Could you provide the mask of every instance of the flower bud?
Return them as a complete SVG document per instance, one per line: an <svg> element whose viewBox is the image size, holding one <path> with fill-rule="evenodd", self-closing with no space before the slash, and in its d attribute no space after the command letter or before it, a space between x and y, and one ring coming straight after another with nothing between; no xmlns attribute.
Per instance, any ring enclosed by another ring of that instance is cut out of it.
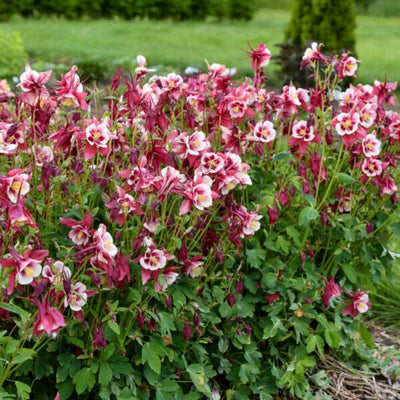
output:
<svg viewBox="0 0 400 400"><path fill-rule="evenodd" d="M137 319L137 325L140 330L143 326L145 321L145 314L142 312L138 312L136 319Z"/></svg>
<svg viewBox="0 0 400 400"><path fill-rule="evenodd" d="M235 286L236 294L241 294L244 289L244 285L242 280L238 280L240 281L237 281Z"/></svg>
<svg viewBox="0 0 400 400"><path fill-rule="evenodd" d="M227 297L227 301L231 308L232 306L233 308L233 306L235 303L235 298L232 292L230 292Z"/></svg>
<svg viewBox="0 0 400 400"><path fill-rule="evenodd" d="M190 323L186 321L183 330L183 336L185 341L189 341L191 337L192 333L192 329Z"/></svg>

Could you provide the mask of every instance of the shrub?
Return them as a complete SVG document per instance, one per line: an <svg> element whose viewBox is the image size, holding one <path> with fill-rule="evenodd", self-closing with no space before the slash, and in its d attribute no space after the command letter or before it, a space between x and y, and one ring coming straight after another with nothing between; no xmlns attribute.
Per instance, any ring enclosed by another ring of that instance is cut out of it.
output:
<svg viewBox="0 0 400 400"><path fill-rule="evenodd" d="M0 52L2 55L0 59L0 77L8 78L17 75L23 66L27 61L28 57L24 50L21 37L18 32L14 32L7 34L3 34L0 30Z"/></svg>
<svg viewBox="0 0 400 400"><path fill-rule="evenodd" d="M237 0L230 0L230 18L234 20L251 20L253 16L255 9L255 4L254 0L245 1Z"/></svg>
<svg viewBox="0 0 400 400"><path fill-rule="evenodd" d="M308 50L302 64L316 75L315 87L303 89L285 85L279 94L263 85L264 70L272 55L263 44L248 51L255 74L253 81L234 82L222 64L208 65L208 73L183 78L175 73L147 78L146 58L140 55L134 76L115 75L106 93L85 92L75 66L50 86L51 72L37 73L27 67L20 80L20 90L13 95L2 81L0 102L2 144L0 158L0 320L0 397L61 398L191 400L205 398L249 399L255 396L269 400L283 388L292 396L309 400L327 384L328 376L314 367L327 354L348 360L361 354L370 356L371 337L359 317L371 309L368 294L360 289L363 280L378 282L393 261L388 247L392 234L398 235L399 114L393 110L393 82L353 87L339 94L336 82L356 72L358 61L350 56L325 56L316 45Z"/></svg>
<svg viewBox="0 0 400 400"><path fill-rule="evenodd" d="M296 66L301 64L301 57L305 49L309 43L314 42L323 43L324 47L327 52L338 53L345 51L355 51L355 17L354 4L353 0L343 0L332 2L329 0L296 0L293 10L291 19L286 29L285 36L285 42L281 46L281 51L279 57L281 68L280 73L284 83L294 82L301 85L307 84L303 74L296 72Z"/></svg>

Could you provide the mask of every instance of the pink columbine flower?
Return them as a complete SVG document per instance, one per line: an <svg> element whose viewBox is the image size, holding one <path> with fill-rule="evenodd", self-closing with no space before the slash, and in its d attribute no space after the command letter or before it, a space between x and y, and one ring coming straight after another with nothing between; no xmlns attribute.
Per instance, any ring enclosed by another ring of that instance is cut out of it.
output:
<svg viewBox="0 0 400 400"><path fill-rule="evenodd" d="M28 285L32 283L34 279L40 275L42 271L42 267L41 264L49 252L46 250L34 250L29 246L24 252L22 256L13 249L9 249L9 254L6 258L0 259L0 265L9 268L14 267L14 268L9 275L9 284L7 292L9 295L13 293L14 287L16 281L22 285Z"/></svg>
<svg viewBox="0 0 400 400"><path fill-rule="evenodd" d="M87 289L85 285L79 282L78 282L73 285L72 286L70 291L67 295L64 300L64 307L68 307L68 306L74 311L81 311L83 306L86 304L87 300Z"/></svg>
<svg viewBox="0 0 400 400"><path fill-rule="evenodd" d="M34 150L35 158L35 163L37 167L42 167L44 163L50 163L53 159L54 158L53 151L49 146L45 146L37 145Z"/></svg>
<svg viewBox="0 0 400 400"><path fill-rule="evenodd" d="M361 168L363 172L366 176L371 177L380 176L387 165L387 164L377 159L376 159L369 157L364 159L361 165Z"/></svg>
<svg viewBox="0 0 400 400"><path fill-rule="evenodd" d="M42 276L50 282L55 285L62 285L64 281L70 280L71 276L71 270L66 266L65 266L63 262L58 260L54 261L50 259L47 259L44 268L43 266Z"/></svg>
<svg viewBox="0 0 400 400"><path fill-rule="evenodd" d="M20 77L20 83L16 86L23 91L22 98L24 102L33 106L39 98L47 98L49 95L48 91L45 85L49 80L53 71L38 72L32 69L28 63L25 67L25 71Z"/></svg>
<svg viewBox="0 0 400 400"><path fill-rule="evenodd" d="M354 294L348 293L347 294L352 300L350 304L344 309L343 314L344 316L349 315L350 315L354 318L355 317L360 313L366 313L371 307L371 306L367 292L361 292L359 288Z"/></svg>
<svg viewBox="0 0 400 400"><path fill-rule="evenodd" d="M268 65L272 55L268 48L267 49L266 45L261 43L262 44L259 44L257 49L252 48L249 43L248 45L250 49L250 51L246 51L247 55L248 53L248 58L251 58L251 68L254 69L258 69L262 67L264 67Z"/></svg>
<svg viewBox="0 0 400 400"><path fill-rule="evenodd" d="M245 113L246 113L247 105L244 101L236 100L229 103L227 108L232 119L233 118L240 118L244 117Z"/></svg>
<svg viewBox="0 0 400 400"><path fill-rule="evenodd" d="M184 141L186 145L186 154L188 155L197 156L208 149L210 146L209 142L204 133L205 132L197 131L192 134L185 137Z"/></svg>
<svg viewBox="0 0 400 400"><path fill-rule="evenodd" d="M187 190L183 193L186 197L183 201L179 211L179 215L182 215L190 211L189 210L193 204L197 209L202 210L211 206L214 194L211 189L212 181L210 177L206 175L204 176L197 174L186 186Z"/></svg>
<svg viewBox="0 0 400 400"><path fill-rule="evenodd" d="M362 146L364 154L367 157L374 157L379 155L381 148L381 143L376 137L376 133L374 132L372 133L367 135L362 141Z"/></svg>
<svg viewBox="0 0 400 400"><path fill-rule="evenodd" d="M57 333L61 327L65 326L65 322L62 314L57 310L51 307L49 303L48 297L47 295L41 304L36 298L31 299L35 304L38 308L39 312L34 324L33 330L33 334L39 338L44 331L49 335L53 333Z"/></svg>
<svg viewBox="0 0 400 400"><path fill-rule="evenodd" d="M148 69L146 66L147 62L145 57L141 55L138 55L136 59L137 63L138 63L138 67L136 67L135 72L140 78L150 72L154 72L156 70L154 69Z"/></svg>
<svg viewBox="0 0 400 400"><path fill-rule="evenodd" d="M102 255L108 257L114 257L118 253L118 249L113 243L113 239L111 235L107 230L106 226L103 224L99 224L99 228L95 232L93 236L93 242L98 252L98 256Z"/></svg>
<svg viewBox="0 0 400 400"><path fill-rule="evenodd" d="M158 279L155 284L155 291L158 292L163 291L176 281L179 276L179 274L174 271L178 270L178 267L173 266L169 266L163 271L161 275L162 275L163 283L161 284Z"/></svg>
<svg viewBox="0 0 400 400"><path fill-rule="evenodd" d="M302 120L295 123L292 128L292 137L301 140L308 142L312 141L315 137L312 125L308 126L307 121Z"/></svg>
<svg viewBox="0 0 400 400"><path fill-rule="evenodd" d="M13 169L8 172L5 180L6 188L6 193L10 202L15 204L24 196L29 192L30 187L29 182L31 178L31 175L26 174L25 170L17 169Z"/></svg>
<svg viewBox="0 0 400 400"><path fill-rule="evenodd" d="M198 255L184 261L184 266L182 270L182 272L191 278L196 278L200 276L203 270L204 262L202 261L204 257L199 255Z"/></svg>
<svg viewBox="0 0 400 400"><path fill-rule="evenodd" d="M202 174L215 174L219 171L224 167L224 160L219 153L204 153L202 156L200 170Z"/></svg>
<svg viewBox="0 0 400 400"><path fill-rule="evenodd" d="M335 274L328 280L324 277L322 277L325 283L324 291L322 297L322 303L325 308L329 308L330 300L331 302L332 297L339 296L341 296L341 290L339 286L335 282Z"/></svg>
<svg viewBox="0 0 400 400"><path fill-rule="evenodd" d="M83 110L87 110L88 106L85 100L84 100L87 95L87 93L83 91L83 86L80 81L80 77L76 73L78 67L74 65L68 73L62 76L61 82L58 82L58 87L56 88L57 100L67 106L79 107Z"/></svg>
<svg viewBox="0 0 400 400"><path fill-rule="evenodd" d="M91 234L89 227L91 226L92 222L92 217L90 213L83 218L81 222L70 218L60 218L60 222L64 225L72 229L68 234L68 239L78 246L85 246L89 241Z"/></svg>
<svg viewBox="0 0 400 400"><path fill-rule="evenodd" d="M268 143L275 139L276 135L276 132L271 121L259 121L256 125L253 132L253 137L250 139L257 142Z"/></svg>
<svg viewBox="0 0 400 400"><path fill-rule="evenodd" d="M360 113L352 111L348 113L341 113L334 118L331 123L331 126L336 129L336 132L342 137L343 141L346 146L351 146L356 139L361 139L365 138L365 130L360 124Z"/></svg>
<svg viewBox="0 0 400 400"><path fill-rule="evenodd" d="M358 65L360 61L355 59L354 57L350 57L346 54L344 53L341 60L339 60L337 67L337 71L339 79L343 79L346 77L356 77L355 73L357 69Z"/></svg>
<svg viewBox="0 0 400 400"><path fill-rule="evenodd" d="M152 271L158 270L164 268L167 262L167 257L164 251L154 248L148 248L145 253L140 259L140 265L145 269Z"/></svg>
<svg viewBox="0 0 400 400"><path fill-rule="evenodd" d="M96 155L98 150L102 155L108 155L109 151L108 143L110 139L115 138L110 133L105 123L101 123L96 121L86 128L86 139L87 143L85 147L85 159L88 160L92 158Z"/></svg>
<svg viewBox="0 0 400 400"><path fill-rule="evenodd" d="M322 45L315 42L311 43L311 47L306 49L304 54L302 58L301 66L300 67L301 69L310 64L316 61L326 61L326 57L321 53L321 49Z"/></svg>
<svg viewBox="0 0 400 400"><path fill-rule="evenodd" d="M367 104L359 111L360 117L360 125L367 129L369 129L374 123L377 117L376 106L372 104Z"/></svg>

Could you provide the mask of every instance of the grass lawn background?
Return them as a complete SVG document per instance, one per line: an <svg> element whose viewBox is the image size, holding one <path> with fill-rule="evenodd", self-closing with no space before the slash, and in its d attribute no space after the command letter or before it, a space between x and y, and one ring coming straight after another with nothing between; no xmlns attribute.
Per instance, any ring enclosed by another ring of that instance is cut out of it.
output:
<svg viewBox="0 0 400 400"><path fill-rule="evenodd" d="M0 29L4 34L17 30L22 35L24 47L33 61L49 61L69 64L85 60L99 61L112 71L116 65L135 65L136 55L142 54L147 58L149 66L160 66L162 70L178 70L182 72L188 65L205 68L204 60L221 63L238 69L240 76L248 72L249 60L242 60L245 55L241 50L247 48L247 40L255 47L261 42L266 44L275 56L279 49L274 45L284 40L284 29L290 18L290 8L286 10L261 9L257 11L253 20L248 22L223 22L217 23L211 20L203 22L184 22L135 20L131 21L114 20L70 21L59 19L31 19L27 20L17 17L8 22L0 23ZM375 78L382 80L387 76L388 81L400 81L400 17L378 17L357 15L356 44L357 57L362 60L358 74L359 81L363 83L372 83ZM275 85L280 85L274 74L277 67L273 61L266 71Z"/></svg>

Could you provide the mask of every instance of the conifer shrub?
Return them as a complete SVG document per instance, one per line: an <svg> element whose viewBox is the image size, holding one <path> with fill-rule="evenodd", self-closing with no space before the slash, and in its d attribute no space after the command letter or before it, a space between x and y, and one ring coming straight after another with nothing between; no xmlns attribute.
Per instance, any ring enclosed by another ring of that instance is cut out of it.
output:
<svg viewBox="0 0 400 400"><path fill-rule="evenodd" d="M307 79L306 72L298 70L297 66L301 64L301 58L305 50L311 42L323 43L325 51L339 55L343 52L350 51L354 54L355 48L355 19L356 17L354 0L338 0L334 2L327 0L295 0L291 19L286 29L285 36L285 42L280 45L281 49L279 60L281 67L280 77L284 84L292 81L302 85L307 84Z"/></svg>

